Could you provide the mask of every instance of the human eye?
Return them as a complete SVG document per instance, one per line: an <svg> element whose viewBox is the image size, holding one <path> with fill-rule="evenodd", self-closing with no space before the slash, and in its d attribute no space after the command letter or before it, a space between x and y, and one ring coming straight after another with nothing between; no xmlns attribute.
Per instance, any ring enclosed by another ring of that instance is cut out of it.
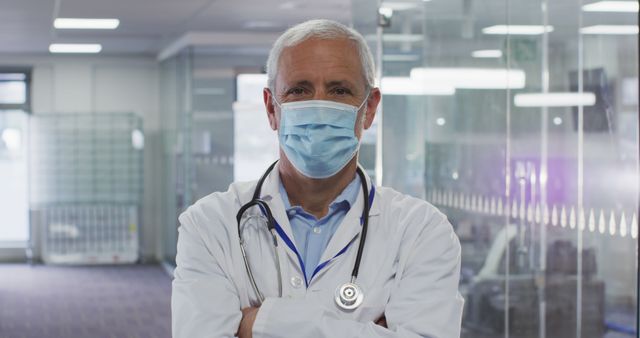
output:
<svg viewBox="0 0 640 338"><path fill-rule="evenodd" d="M342 87L337 87L333 89L333 93L336 95L340 96L344 96L351 95L352 93L348 88Z"/></svg>
<svg viewBox="0 0 640 338"><path fill-rule="evenodd" d="M295 97L299 96L303 96L305 93L305 89L301 87L294 87L290 89L285 93L289 96L293 96Z"/></svg>

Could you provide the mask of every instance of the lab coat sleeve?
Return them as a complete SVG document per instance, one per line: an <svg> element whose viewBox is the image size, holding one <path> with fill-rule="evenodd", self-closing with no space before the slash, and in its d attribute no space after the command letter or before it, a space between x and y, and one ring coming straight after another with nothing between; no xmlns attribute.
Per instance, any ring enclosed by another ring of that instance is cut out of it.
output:
<svg viewBox="0 0 640 338"><path fill-rule="evenodd" d="M458 291L460 264L460 244L451 226L444 215L437 213L432 221L418 233L407 255L406 264L385 308L385 313L388 329L371 322L365 323L347 319L304 300L268 298L259 310L253 329L254 338L307 337L394 337L415 338L419 337L438 338L452 338L460 336L463 300Z"/></svg>
<svg viewBox="0 0 640 338"><path fill-rule="evenodd" d="M180 218L179 236L177 246L176 268L173 281L171 306L172 310L172 332L173 338L224 337L233 337L237 331L242 316L239 299L236 290L223 271L217 258L221 252L220 248L208 248L205 243L196 225L186 212ZM219 251L217 254L211 251Z"/></svg>

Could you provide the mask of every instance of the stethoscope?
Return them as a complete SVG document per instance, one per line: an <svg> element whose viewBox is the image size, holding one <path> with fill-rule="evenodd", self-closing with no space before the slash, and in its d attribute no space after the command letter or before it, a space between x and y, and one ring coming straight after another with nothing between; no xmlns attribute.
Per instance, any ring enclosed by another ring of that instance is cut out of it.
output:
<svg viewBox="0 0 640 338"><path fill-rule="evenodd" d="M251 201L243 205L239 210L236 216L238 228L240 247L244 263L251 285L259 299L261 305L266 299L258 287L251 269L248 260L244 246L245 243L242 235L241 226L241 219L246 210L254 206L258 206L263 214L266 218L267 227L272 237L274 247L279 289L279 296L282 297L282 285L281 268L279 263L277 233L275 226L276 222L269 207L265 201L260 198L261 189L264 182L269 174L273 169L278 161L274 161L258 181ZM360 178L363 192L364 205L361 219L362 223L361 237L360 239L356 258L352 272L350 282L342 284L336 288L335 295L335 301L338 306L344 310L354 310L362 304L364 297L363 291L356 283L365 242L368 225L369 211L370 206L369 193L366 182L365 175L358 166L357 173Z"/></svg>

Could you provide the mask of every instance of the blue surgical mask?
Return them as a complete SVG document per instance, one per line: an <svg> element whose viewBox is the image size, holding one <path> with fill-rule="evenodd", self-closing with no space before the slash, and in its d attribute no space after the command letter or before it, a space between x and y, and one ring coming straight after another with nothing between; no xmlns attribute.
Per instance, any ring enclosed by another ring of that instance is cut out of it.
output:
<svg viewBox="0 0 640 338"><path fill-rule="evenodd" d="M346 166L356 154L359 148L359 141L355 134L354 130L358 112L367 101L368 95L359 107L331 101L317 100L298 101L280 104L276 101L281 109L281 115L279 131L280 146L293 166L302 174L311 178L325 178L333 176Z"/></svg>

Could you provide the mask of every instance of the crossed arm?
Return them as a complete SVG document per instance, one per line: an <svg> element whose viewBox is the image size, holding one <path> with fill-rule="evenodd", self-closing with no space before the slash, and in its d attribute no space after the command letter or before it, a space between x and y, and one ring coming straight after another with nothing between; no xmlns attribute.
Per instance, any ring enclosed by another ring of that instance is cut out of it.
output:
<svg viewBox="0 0 640 338"><path fill-rule="evenodd" d="M403 273L385 308L385 315L376 322L363 323L341 317L303 299L267 298L260 308L241 308L236 289L226 275L215 257L222 257L222 252L211 252L218 249L205 245L203 238L189 218L183 218L179 232L177 266L173 283L172 304L172 329L174 338L189 337L271 337L365 337L450 338L459 337L463 302L457 290L460 265L460 248L456 237L446 219L442 219L439 224L429 224L418 233L407 258Z"/></svg>
<svg viewBox="0 0 640 338"><path fill-rule="evenodd" d="M242 309L242 318L237 334L238 338L252 338L252 334L253 326L259 307L250 307ZM374 322L374 323L387 329L386 317L385 319L384 315Z"/></svg>

